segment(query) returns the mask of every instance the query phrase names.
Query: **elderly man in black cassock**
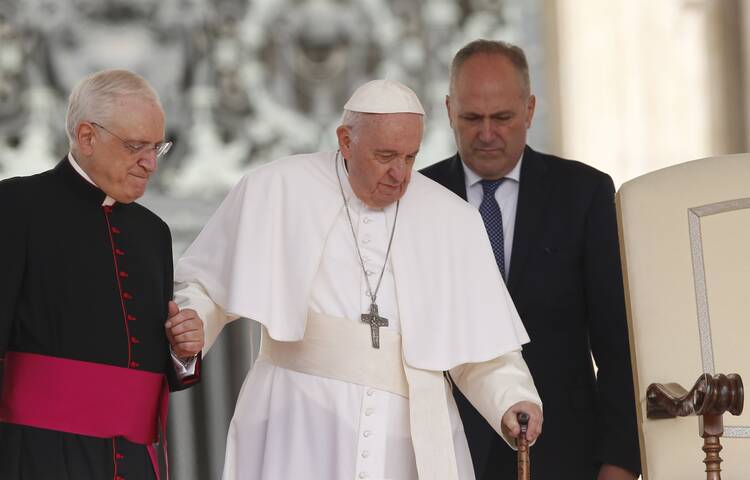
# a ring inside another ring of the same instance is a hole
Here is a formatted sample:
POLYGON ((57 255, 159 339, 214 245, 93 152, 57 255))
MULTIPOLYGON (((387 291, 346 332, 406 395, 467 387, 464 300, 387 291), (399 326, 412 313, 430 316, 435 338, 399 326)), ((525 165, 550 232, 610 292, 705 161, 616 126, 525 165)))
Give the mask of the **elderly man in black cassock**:
POLYGON ((168 392, 185 388, 198 381, 204 336, 201 320, 172 303, 173 270, 170 232, 164 221, 134 201, 143 195, 150 176, 156 171, 158 161, 172 145, 164 140, 164 114, 156 93, 142 77, 122 69, 96 73, 80 81, 71 95, 65 124, 71 151, 53 169, 37 175, 0 181, 0 358, 0 476, 3 480, 90 479, 159 479, 155 442, 165 427, 168 392))

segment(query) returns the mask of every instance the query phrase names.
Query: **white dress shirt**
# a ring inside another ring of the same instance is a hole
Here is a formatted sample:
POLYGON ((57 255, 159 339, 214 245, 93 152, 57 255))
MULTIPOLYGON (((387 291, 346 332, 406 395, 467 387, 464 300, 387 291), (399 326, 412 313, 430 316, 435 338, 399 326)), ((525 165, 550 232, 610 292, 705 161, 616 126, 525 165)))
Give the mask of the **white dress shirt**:
MULTIPOLYGON (((503 178, 507 179, 499 185, 495 193, 495 198, 501 211, 503 227, 506 281, 510 274, 511 262, 511 256, 518 198, 520 183, 520 172, 523 159, 523 154, 513 169, 503 178)), ((462 159, 462 165, 464 170, 467 201, 478 209, 483 199, 483 188, 481 182, 482 178, 467 166, 462 159)))

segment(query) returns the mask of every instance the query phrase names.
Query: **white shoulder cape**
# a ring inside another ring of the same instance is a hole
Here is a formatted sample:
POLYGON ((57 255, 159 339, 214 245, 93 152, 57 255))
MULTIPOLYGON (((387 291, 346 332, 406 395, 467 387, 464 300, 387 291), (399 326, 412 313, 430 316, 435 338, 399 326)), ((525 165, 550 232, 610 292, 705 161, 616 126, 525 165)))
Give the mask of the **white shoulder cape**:
MULTIPOLYGON (((335 153, 327 152, 287 157, 252 170, 236 185, 177 264, 174 281, 199 283, 226 313, 253 319, 263 324, 272 338, 279 341, 297 341, 303 338, 312 286, 330 229, 344 206, 335 174, 335 153)), ((501 278, 480 216, 477 210, 446 189, 415 171, 401 203, 391 254, 402 332, 404 357, 411 367, 429 370, 448 370, 460 364, 486 361, 518 348, 529 339, 501 278)))

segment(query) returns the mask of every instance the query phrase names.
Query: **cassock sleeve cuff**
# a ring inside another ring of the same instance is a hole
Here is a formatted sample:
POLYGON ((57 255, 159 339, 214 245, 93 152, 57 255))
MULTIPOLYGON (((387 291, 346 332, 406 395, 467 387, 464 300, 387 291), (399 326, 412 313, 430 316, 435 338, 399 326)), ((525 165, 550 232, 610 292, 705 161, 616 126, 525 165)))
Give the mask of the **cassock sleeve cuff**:
POLYGON ((192 358, 185 360, 181 359, 176 355, 171 346, 170 347, 170 354, 177 379, 183 384, 190 383, 196 376, 198 360, 199 360, 199 354, 194 355, 192 358))
POLYGON ((485 362, 459 365, 450 371, 451 377, 460 390, 477 410, 512 449, 516 449, 515 438, 503 434, 501 418, 509 408, 518 402, 527 401, 537 404, 541 409, 542 404, 527 366, 519 350, 515 350, 499 357, 485 362))

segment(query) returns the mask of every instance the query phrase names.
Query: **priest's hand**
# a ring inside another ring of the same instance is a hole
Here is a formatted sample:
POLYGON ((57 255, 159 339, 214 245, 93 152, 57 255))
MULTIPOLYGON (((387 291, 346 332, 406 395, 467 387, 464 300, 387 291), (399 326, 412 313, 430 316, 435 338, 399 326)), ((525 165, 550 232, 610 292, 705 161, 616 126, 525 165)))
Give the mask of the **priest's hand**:
POLYGON ((537 404, 527 401, 522 401, 515 404, 508 409, 501 419, 503 432, 507 435, 517 439, 520 432, 520 426, 517 420, 517 414, 524 412, 529 415, 529 421, 526 436, 529 443, 533 443, 541 433, 542 429, 543 416, 541 409, 537 404))
POLYGON ((182 359, 191 358, 200 353, 204 346, 205 338, 203 322, 198 315, 195 310, 191 309, 180 310, 178 306, 174 301, 170 301, 168 309, 168 319, 165 325, 167 338, 176 356, 182 359))

